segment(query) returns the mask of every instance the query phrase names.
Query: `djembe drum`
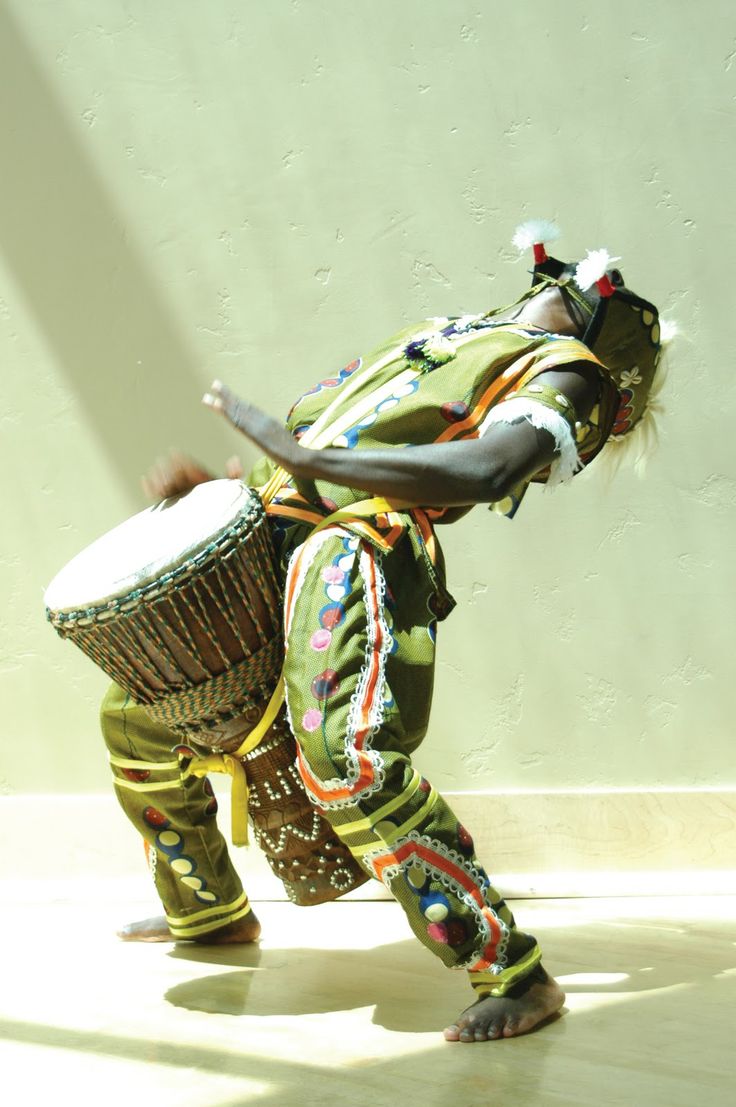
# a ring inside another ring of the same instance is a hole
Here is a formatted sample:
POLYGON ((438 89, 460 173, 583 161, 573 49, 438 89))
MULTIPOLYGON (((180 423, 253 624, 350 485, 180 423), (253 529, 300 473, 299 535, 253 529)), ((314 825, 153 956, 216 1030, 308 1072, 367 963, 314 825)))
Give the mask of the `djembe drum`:
MULTIPOLYGON (((282 595, 266 512, 257 494, 239 481, 218 480, 198 486, 185 496, 169 499, 131 518, 86 548, 56 576, 44 594, 48 619, 60 635, 71 640, 157 720, 179 737, 183 771, 201 748, 228 756, 241 747, 263 715, 278 683, 283 657, 281 618, 282 595)), ((369 879, 324 819, 309 803, 296 767, 296 746, 282 706, 258 744, 236 760, 243 766, 249 789, 248 808, 257 841, 293 901, 304 906, 334 899, 369 879)))

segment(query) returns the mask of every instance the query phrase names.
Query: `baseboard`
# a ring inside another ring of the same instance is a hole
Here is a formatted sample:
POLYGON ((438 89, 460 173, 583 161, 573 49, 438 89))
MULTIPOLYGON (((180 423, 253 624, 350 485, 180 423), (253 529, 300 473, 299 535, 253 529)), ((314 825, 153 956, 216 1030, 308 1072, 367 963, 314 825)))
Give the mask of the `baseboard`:
MULTIPOLYGON (((736 790, 600 791, 592 792, 458 793, 445 795, 460 820, 473 833, 477 853, 499 889, 510 898, 736 894, 736 790)), ((46 895, 61 898, 116 881, 135 887, 145 879, 141 849, 112 795, 25 795, 0 798, 0 873, 6 889, 43 881, 46 895)), ((252 900, 284 898, 280 883, 274 878, 255 847, 232 851, 252 900)), ((353 894, 359 898, 384 898, 380 885, 369 885, 353 894)), ((228 796, 221 796, 220 826, 229 826, 228 796)))

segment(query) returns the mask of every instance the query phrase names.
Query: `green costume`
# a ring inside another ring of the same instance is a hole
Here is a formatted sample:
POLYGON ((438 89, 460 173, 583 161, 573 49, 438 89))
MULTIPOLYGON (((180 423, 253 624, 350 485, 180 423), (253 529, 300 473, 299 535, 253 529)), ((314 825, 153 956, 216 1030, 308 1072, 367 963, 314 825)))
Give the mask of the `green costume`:
MULTIPOLYGON (((300 748, 298 768, 309 795, 369 874, 383 881, 404 908, 417 937, 447 965, 468 967, 477 994, 502 994, 534 970, 541 956, 534 938, 515 929, 513 917, 474 856, 472 839, 429 783, 414 770, 409 759, 425 734, 431 698, 436 626, 453 608, 432 523, 450 515, 442 506, 414 508, 367 499, 365 492, 318 481, 294 481, 264 458, 249 483, 270 488, 266 506, 278 541, 285 580, 286 694, 291 726, 300 748)), ((348 449, 397 448, 478 437, 499 421, 526 419, 554 433, 560 457, 540 479, 570 476, 582 460, 590 460, 607 441, 618 405, 618 391, 604 368, 582 342, 482 315, 440 320, 407 329, 303 395, 288 416, 288 429, 313 447, 331 445, 348 449), (546 370, 582 361, 594 364, 599 378, 599 399, 588 424, 581 428, 569 400, 536 378, 546 370)), ((175 936, 196 936, 241 916, 248 907, 214 821, 214 802, 203 781, 179 778, 168 751, 178 741, 113 688, 103 708, 103 724, 122 805, 154 849, 156 883, 175 936), (150 771, 158 784, 152 816, 146 792, 124 775, 150 771)), ((495 509, 512 517, 526 492, 526 481, 495 509)))

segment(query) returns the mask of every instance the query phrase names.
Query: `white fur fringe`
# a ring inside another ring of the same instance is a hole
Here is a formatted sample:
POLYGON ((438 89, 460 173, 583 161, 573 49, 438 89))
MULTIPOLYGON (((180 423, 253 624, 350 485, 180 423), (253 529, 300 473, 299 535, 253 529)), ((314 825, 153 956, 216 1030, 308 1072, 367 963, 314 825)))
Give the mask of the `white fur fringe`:
POLYGON ((480 428, 480 435, 484 433, 490 425, 500 423, 512 424, 524 419, 537 429, 544 429, 553 435, 558 455, 551 464, 549 477, 546 483, 548 488, 569 481, 582 466, 574 439, 568 423, 556 410, 540 402, 522 397, 508 399, 492 409, 480 428))

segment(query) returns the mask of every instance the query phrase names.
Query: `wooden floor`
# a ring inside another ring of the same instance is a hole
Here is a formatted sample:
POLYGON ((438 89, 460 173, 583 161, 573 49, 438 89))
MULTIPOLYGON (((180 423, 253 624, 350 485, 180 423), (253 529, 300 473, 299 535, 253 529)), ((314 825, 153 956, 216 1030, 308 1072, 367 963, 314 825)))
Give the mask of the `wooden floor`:
POLYGON ((564 1016, 537 1032, 515 1040, 466 1045, 444 1043, 440 1031, 470 999, 463 975, 446 972, 411 937, 394 903, 346 902, 305 910, 274 901, 256 905, 265 933, 259 946, 226 949, 120 943, 112 934, 116 923, 150 912, 151 902, 123 903, 113 884, 87 888, 86 895, 49 902, 42 889, 16 885, 3 888, 3 982, 0 991, 0 1070, 4 1089, 16 1089, 15 1101, 34 1107, 56 1100, 80 1107, 235 1107, 433 1105, 565 1105, 647 1107, 731 1107, 736 1101, 736 901, 733 897, 530 901, 514 904, 519 922, 542 939, 548 967, 562 983, 568 995, 564 1016))

